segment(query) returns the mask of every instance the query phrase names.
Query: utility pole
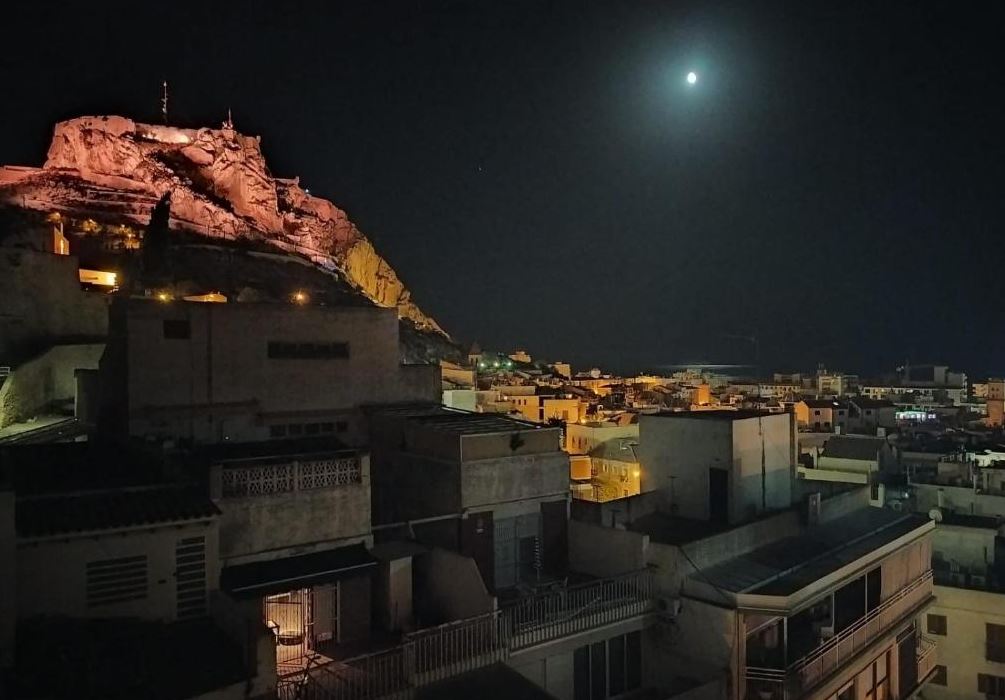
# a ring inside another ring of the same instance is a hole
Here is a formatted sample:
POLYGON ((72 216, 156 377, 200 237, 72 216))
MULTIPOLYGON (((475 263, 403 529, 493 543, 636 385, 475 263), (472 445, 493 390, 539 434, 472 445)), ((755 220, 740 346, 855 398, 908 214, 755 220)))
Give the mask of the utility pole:
POLYGON ((168 83, 165 79, 162 83, 161 111, 162 119, 164 124, 168 124, 168 83))

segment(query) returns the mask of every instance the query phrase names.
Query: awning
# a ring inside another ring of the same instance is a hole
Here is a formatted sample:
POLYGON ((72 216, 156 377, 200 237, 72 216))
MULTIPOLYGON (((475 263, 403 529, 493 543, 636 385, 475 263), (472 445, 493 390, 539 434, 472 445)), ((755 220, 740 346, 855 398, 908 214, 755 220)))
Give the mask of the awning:
POLYGON ((234 566, 225 567, 221 574, 220 588, 236 597, 255 597, 280 593, 317 584, 333 582, 345 578, 369 574, 376 568, 377 562, 361 543, 326 551, 234 566))

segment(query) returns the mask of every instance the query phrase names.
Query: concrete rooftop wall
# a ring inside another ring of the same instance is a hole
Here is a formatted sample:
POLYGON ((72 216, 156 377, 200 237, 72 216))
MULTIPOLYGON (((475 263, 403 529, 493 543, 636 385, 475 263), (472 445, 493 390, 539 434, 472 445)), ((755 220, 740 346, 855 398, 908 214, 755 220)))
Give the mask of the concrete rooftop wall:
POLYGON ((522 455, 492 459, 463 462, 461 469, 461 504, 463 508, 476 508, 493 504, 568 494, 569 468, 569 457, 564 451, 540 454, 522 455))
MULTIPOLYGON (((371 506, 369 456, 361 455, 361 482, 272 494, 236 497, 220 497, 215 501, 222 512, 220 519, 220 555, 222 559, 255 559, 255 555, 264 554, 264 558, 270 558, 286 550, 343 540, 359 540, 369 535, 371 506)), ((213 481, 219 480, 221 467, 213 467, 213 481)), ((214 486, 214 493, 219 494, 220 490, 214 486)))

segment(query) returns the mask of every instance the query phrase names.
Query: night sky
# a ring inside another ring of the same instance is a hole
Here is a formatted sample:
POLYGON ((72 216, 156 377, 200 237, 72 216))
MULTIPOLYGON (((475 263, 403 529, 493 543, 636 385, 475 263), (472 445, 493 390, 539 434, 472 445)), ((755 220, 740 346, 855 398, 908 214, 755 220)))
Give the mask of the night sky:
POLYGON ((301 183, 345 209, 405 280, 419 304, 457 338, 495 348, 525 347, 534 355, 626 370, 684 361, 750 362, 753 344, 723 335, 757 335, 765 371, 809 369, 821 361, 836 369, 872 374, 909 360, 947 362, 974 375, 1005 371, 1005 254, 999 238, 1005 230, 1004 6, 878 2, 401 2, 77 3, 73 11, 45 3, 12 2, 3 8, 1 164, 41 164, 54 121, 84 114, 116 114, 156 121, 161 78, 170 80, 173 123, 218 126, 230 106, 239 131, 259 135, 275 175, 301 175, 301 183), (684 82, 690 69, 700 74, 697 86, 684 82))

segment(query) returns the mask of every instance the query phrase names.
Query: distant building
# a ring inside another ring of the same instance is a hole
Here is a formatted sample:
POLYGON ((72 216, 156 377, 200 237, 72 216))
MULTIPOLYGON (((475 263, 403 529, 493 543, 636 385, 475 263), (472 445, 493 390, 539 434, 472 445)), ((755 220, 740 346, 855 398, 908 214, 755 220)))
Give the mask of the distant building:
POLYGON ((572 370, 570 364, 565 362, 556 362, 550 365, 555 374, 566 379, 571 379, 572 375, 572 370))
POLYGON ((805 399, 794 403, 794 409, 798 424, 813 431, 834 432, 846 431, 851 423, 851 411, 848 402, 831 399, 805 399))
POLYGON ((1002 427, 1005 423, 1005 379, 999 378, 988 379, 987 386, 987 417, 986 422, 989 427, 1002 427))
POLYGON ((828 372, 822 368, 817 372, 816 379, 816 390, 818 395, 827 396, 843 396, 853 392, 858 389, 859 380, 858 376, 850 374, 828 372))
POLYGON ((522 363, 528 364, 532 362, 532 358, 525 350, 521 349, 517 349, 512 353, 508 355, 508 356, 512 361, 522 363))

